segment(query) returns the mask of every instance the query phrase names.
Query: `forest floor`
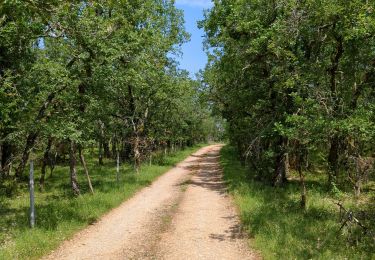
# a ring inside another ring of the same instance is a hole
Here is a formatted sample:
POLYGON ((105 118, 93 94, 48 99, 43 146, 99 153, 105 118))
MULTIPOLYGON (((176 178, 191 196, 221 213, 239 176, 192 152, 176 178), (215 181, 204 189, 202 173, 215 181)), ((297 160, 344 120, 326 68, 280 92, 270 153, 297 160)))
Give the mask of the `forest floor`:
POLYGON ((248 239, 243 235, 238 216, 222 180, 219 158, 220 145, 211 145, 200 150, 157 179, 153 184, 137 193, 136 195, 113 210, 91 226, 78 233, 71 239, 66 242, 44 259, 204 259, 254 259, 259 258, 255 253, 250 251, 247 243, 248 239))

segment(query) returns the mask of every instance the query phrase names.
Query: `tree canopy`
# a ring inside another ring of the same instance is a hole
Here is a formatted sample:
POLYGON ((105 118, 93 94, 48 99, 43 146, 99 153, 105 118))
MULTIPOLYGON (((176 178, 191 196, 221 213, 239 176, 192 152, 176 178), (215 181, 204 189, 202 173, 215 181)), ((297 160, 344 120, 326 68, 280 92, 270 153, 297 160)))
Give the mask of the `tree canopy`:
MULTIPOLYGON (((290 167, 301 171, 326 165, 329 184, 337 183, 344 172, 350 172, 349 167, 351 160, 359 164, 374 155, 375 119, 374 115, 375 81, 375 12, 373 2, 364 0, 348 1, 325 0, 321 1, 276 0, 268 1, 259 0, 235 1, 214 1, 214 7, 206 13, 205 18, 199 25, 206 30, 206 46, 210 54, 210 61, 203 76, 216 108, 228 122, 228 131, 230 140, 236 147, 242 159, 250 164, 260 178, 275 185, 282 185, 285 181, 290 167)), ((358 186, 360 177, 352 177, 354 184, 358 186)))
POLYGON ((19 181, 25 177, 24 170, 32 152, 37 155, 45 151, 44 165, 48 160, 51 149, 58 151, 58 155, 70 152, 71 181, 74 192, 79 193, 75 175, 76 153, 82 154, 84 148, 95 146, 99 148, 100 157, 115 157, 118 151, 124 160, 131 160, 137 169, 143 160, 156 150, 176 146, 183 146, 206 140, 209 136, 207 124, 214 125, 204 104, 200 101, 197 82, 191 79, 186 72, 179 70, 173 54, 179 53, 179 47, 190 38, 185 30, 182 11, 176 8, 173 1, 53 1, 24 1, 6 0, 0 6, 0 126, 1 176, 5 178, 15 176, 19 181))

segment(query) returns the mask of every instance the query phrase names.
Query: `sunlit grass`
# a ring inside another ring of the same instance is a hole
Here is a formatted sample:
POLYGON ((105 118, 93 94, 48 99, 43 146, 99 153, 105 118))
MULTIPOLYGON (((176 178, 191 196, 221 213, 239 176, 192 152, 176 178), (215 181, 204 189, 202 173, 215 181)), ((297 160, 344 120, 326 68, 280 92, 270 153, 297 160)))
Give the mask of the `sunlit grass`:
MULTIPOLYGON (((306 211, 302 210, 299 203, 300 195, 298 181, 292 181, 284 188, 275 188, 252 180, 246 176, 250 173, 239 162, 232 147, 226 146, 221 153, 221 162, 224 172, 224 177, 239 209, 242 222, 250 237, 250 246, 258 250, 265 259, 375 259, 375 249, 374 240, 368 237, 355 246, 347 242, 346 237, 339 230, 341 225, 338 221, 339 215, 337 207, 333 202, 338 198, 349 207, 353 207, 352 195, 343 193, 339 195, 328 192, 324 184, 324 176, 308 175, 307 179, 308 195, 308 206, 306 211)), ((369 191, 362 197, 370 197, 374 194, 369 191)))
MULTIPOLYGON (((116 181, 116 167, 113 161, 106 160, 104 166, 99 166, 96 159, 88 156, 87 160, 95 192, 94 196, 89 193, 88 186, 83 171, 79 168, 78 176, 82 195, 73 198, 69 183, 69 168, 65 166, 58 166, 51 177, 47 178, 43 193, 36 188, 36 227, 30 230, 28 221, 29 199, 27 185, 22 186, 20 192, 16 197, 8 198, 0 195, 0 259, 35 259, 47 253, 58 246, 61 242, 70 237, 77 231, 98 220, 101 216, 127 199, 140 189, 146 186, 177 163, 202 146, 200 145, 180 151, 172 155, 168 155, 159 165, 150 165, 145 162, 138 175, 129 164, 122 164, 120 171, 120 182, 116 181)), ((40 174, 37 167, 36 176, 40 174)))

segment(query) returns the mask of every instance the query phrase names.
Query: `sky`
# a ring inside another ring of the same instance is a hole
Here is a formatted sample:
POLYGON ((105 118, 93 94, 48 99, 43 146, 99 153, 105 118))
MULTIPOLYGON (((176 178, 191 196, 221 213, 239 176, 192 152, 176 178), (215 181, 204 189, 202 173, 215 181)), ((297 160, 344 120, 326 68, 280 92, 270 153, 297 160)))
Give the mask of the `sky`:
POLYGON ((195 74, 201 69, 205 69, 204 68, 207 62, 207 57, 203 49, 203 39, 204 31, 197 28, 197 22, 203 19, 203 13, 204 9, 209 9, 212 5, 211 0, 176 0, 176 7, 184 11, 185 19, 185 27, 187 31, 191 34, 191 38, 190 42, 186 43, 182 46, 182 50, 183 56, 178 58, 180 64, 180 68, 186 70, 190 72, 190 76, 194 78, 195 74))

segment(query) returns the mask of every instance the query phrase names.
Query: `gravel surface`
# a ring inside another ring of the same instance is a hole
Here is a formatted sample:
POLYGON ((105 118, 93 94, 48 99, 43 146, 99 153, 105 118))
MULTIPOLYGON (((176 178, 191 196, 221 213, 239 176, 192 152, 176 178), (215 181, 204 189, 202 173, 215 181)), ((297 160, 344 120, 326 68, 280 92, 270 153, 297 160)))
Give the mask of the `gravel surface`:
POLYGON ((247 239, 242 232, 239 219, 230 197, 228 196, 222 179, 221 170, 219 166, 219 151, 222 146, 213 146, 207 154, 203 155, 199 164, 199 170, 188 183, 188 186, 170 226, 169 230, 163 234, 158 249, 158 259, 209 259, 216 260, 223 259, 227 260, 234 259, 258 259, 257 255, 250 251, 246 241, 247 239))
POLYGON ((257 259, 256 255, 248 249, 247 240, 242 234, 238 218, 230 198, 226 193, 222 180, 218 160, 218 156, 221 146, 214 145, 203 148, 160 177, 151 185, 143 189, 130 199, 103 217, 100 221, 78 233, 71 239, 65 242, 56 250, 43 259, 179 259, 257 259))

